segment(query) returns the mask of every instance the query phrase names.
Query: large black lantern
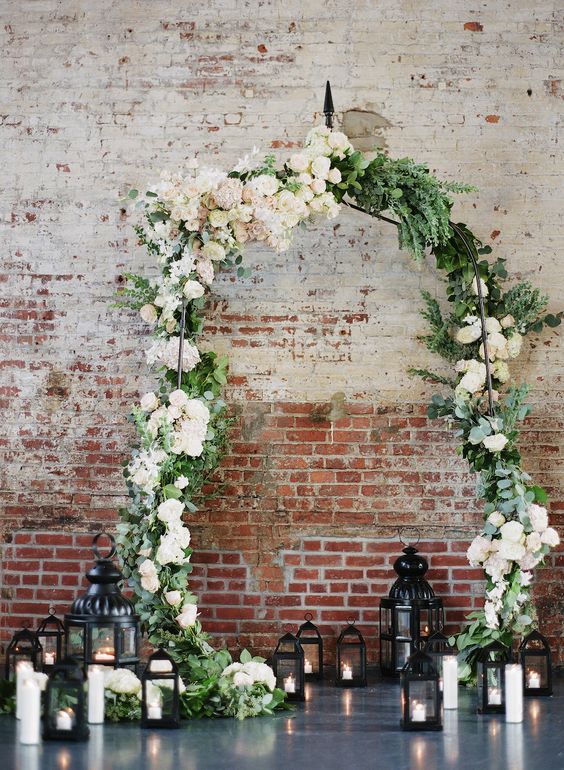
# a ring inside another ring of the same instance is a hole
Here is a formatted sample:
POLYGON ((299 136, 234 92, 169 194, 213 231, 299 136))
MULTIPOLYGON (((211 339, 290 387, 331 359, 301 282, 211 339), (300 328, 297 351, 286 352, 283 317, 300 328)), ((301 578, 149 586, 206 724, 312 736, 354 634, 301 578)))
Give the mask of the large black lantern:
POLYGON ((509 661, 509 649, 497 641, 491 643, 480 650, 477 657, 477 679, 478 713, 505 713, 505 666, 509 661))
POLYGON ((28 629, 25 628, 15 633, 9 644, 6 652, 5 665, 5 678, 11 681, 15 681, 18 663, 25 661, 31 664, 34 670, 40 671, 42 667, 42 648, 36 634, 28 629))
POLYGON ((425 644, 424 652, 430 657, 434 667, 437 672, 439 679, 439 684, 441 691, 443 688, 443 681, 444 677, 443 668, 443 663, 446 656, 457 656, 456 648, 450 644, 448 639, 442 631, 442 623, 439 623, 438 629, 429 636, 425 644))
POLYGON ((336 644, 336 685, 346 687, 365 687, 367 683, 366 666, 366 644, 361 633, 354 625, 352 620, 341 632, 336 644))
POLYGON ((142 726, 152 728, 179 728, 180 724, 179 675, 177 666, 173 660, 164 650, 159 649, 149 659, 142 677, 142 726))
POLYGON ((539 631, 534 630, 524 638, 519 648, 519 655, 524 677, 524 692, 525 696, 540 695, 544 696, 552 694, 552 674, 551 651, 547 640, 539 631))
POLYGON ((305 617, 305 621, 298 629, 297 636, 303 649, 304 655, 304 674, 306 680, 321 680, 323 677, 323 642, 318 628, 312 621, 313 617, 311 613, 306 613, 305 617))
POLYGON ((441 695, 438 673, 430 656, 423 652, 423 641, 418 641, 419 647, 408 659, 400 674, 401 702, 402 717, 400 723, 401 728, 405 730, 442 730, 441 695))
POLYGON ((65 617, 65 642, 66 654, 80 660, 85 672, 90 664, 105 665, 115 668, 122 667, 136 671, 138 663, 139 619, 134 610, 133 604, 123 596, 118 586, 123 577, 112 561, 116 553, 115 539, 110 535, 106 535, 111 541, 111 551, 105 556, 101 556, 97 547, 98 540, 104 533, 98 533, 93 540, 93 551, 96 557, 95 566, 85 575, 91 584, 86 593, 76 599, 65 617))
POLYGON ((56 617, 54 608, 50 608, 49 614, 40 624, 37 630, 36 635, 42 647, 42 656, 43 670, 48 672, 53 665, 61 661, 62 657, 64 636, 64 627, 61 621, 56 617))
POLYGON ((272 666, 276 679, 277 687, 285 691, 289 701, 305 701, 304 672, 304 652, 299 639, 288 631, 279 640, 272 658, 272 666))
POLYGON ((431 634, 444 624, 444 614, 442 600, 438 598, 424 576, 428 569, 428 562, 413 545, 407 545, 393 565, 398 576, 387 597, 382 598, 380 602, 380 663, 382 675, 397 676, 416 647, 419 640, 426 641, 431 634))
POLYGON ((47 740, 81 741, 89 739, 89 732, 86 717, 85 683, 84 674, 80 666, 75 660, 67 658, 52 667, 47 684, 45 696, 43 738, 47 740))

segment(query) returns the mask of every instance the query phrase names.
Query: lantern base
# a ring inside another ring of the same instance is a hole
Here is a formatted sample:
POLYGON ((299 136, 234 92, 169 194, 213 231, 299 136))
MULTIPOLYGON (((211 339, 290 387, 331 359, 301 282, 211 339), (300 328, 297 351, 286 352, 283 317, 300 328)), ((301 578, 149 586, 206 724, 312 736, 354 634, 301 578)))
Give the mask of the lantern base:
POLYGON ((403 719, 400 722, 400 729, 407 731, 443 731, 443 724, 434 722, 429 723, 419 722, 410 722, 406 723, 403 719))
POLYGON ((553 695, 552 687, 548 687, 534 688, 524 687, 524 696, 529 697, 549 697, 553 695))
POLYGON ((477 714, 505 714, 506 708, 505 710, 505 705, 494 705, 490 706, 477 707, 477 714))
POLYGON ((180 729, 180 722, 176 720, 170 719, 147 719, 142 721, 141 728, 158 729, 180 729))
POLYGON ((352 688, 363 688, 367 687, 367 680, 335 680, 335 687, 352 688))
POLYGON ((83 742, 89 740, 90 731, 86 724, 82 729, 76 730, 70 730, 44 729, 43 734, 43 740, 48 741, 83 742))

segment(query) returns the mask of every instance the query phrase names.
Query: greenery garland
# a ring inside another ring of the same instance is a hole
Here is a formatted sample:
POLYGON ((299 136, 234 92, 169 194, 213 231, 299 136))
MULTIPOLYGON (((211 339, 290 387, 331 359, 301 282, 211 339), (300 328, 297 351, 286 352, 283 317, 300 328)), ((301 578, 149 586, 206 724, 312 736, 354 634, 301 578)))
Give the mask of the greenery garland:
POLYGON ((176 659, 188 684, 183 700, 185 716, 271 713, 285 701, 266 674, 264 662, 243 659, 233 670, 229 653, 212 649, 197 617, 197 600, 187 587, 191 566, 190 534, 183 517, 196 510, 194 500, 225 452, 230 419, 220 393, 227 380, 227 358, 198 350, 196 340, 202 330, 205 293, 220 269, 235 269, 239 278, 251 273, 242 263, 245 244, 258 241, 278 250, 287 249, 296 226, 314 217, 336 217, 343 201, 376 217, 387 211, 396 217, 400 245, 421 261, 429 250, 446 277, 447 315, 429 294, 423 293, 429 333, 419 339, 455 367, 452 376, 412 368, 412 373, 449 387, 449 394, 433 396, 428 415, 443 419, 456 431, 459 452, 479 476, 479 493, 485 501, 483 530, 467 552, 471 564, 484 566, 487 581, 485 608, 471 614, 469 626, 456 640, 468 661, 475 650, 495 638, 507 644, 534 626, 536 616, 530 593, 531 571, 559 541, 557 533, 547 525, 546 494, 523 470, 517 446, 518 424, 527 416, 526 387, 511 385, 507 361, 519 355, 524 335, 560 324, 560 315, 545 314, 547 298, 525 281, 504 290, 505 260, 489 261, 490 247, 482 245, 464 223, 451 227, 452 194, 471 190, 468 186, 438 181, 425 166, 408 159, 394 160, 380 153, 372 160, 355 151, 345 135, 321 126, 310 131, 303 150, 278 169, 273 157, 246 156, 229 174, 190 161, 185 174, 163 174, 161 181, 143 195, 132 189, 128 195, 145 220, 134 229, 160 268, 156 281, 131 274, 117 304, 138 310, 145 321, 152 324, 155 340, 146 357, 161 377, 156 391, 145 395, 131 413, 140 441, 123 470, 131 499, 117 528, 124 572, 135 592, 138 611, 152 645, 166 647, 176 659), (485 304, 487 341, 496 402, 495 415, 488 414, 481 328, 475 274, 460 237, 465 237, 477 259, 485 304), (180 322, 183 307, 187 309, 181 380, 177 388, 180 322))

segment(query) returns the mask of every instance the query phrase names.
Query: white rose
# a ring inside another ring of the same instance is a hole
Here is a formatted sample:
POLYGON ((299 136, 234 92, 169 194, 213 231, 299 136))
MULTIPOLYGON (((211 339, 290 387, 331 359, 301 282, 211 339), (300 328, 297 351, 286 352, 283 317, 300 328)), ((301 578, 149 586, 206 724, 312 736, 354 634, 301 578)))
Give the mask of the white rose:
POLYGON ((509 573, 510 566, 508 560, 502 557, 496 552, 489 556, 489 558, 484 562, 483 567, 487 574, 491 576, 495 582, 499 582, 508 571, 509 573))
POLYGON ((181 591, 177 590, 173 590, 165 593, 164 597, 167 603, 172 606, 176 606, 180 604, 182 600, 182 595, 181 591))
POLYGON ((320 179, 326 179, 331 167, 330 159, 324 156, 319 156, 312 161, 311 168, 312 172, 314 176, 320 179))
POLYGON ((515 325, 515 321, 514 317, 510 314, 509 314, 502 318, 500 323, 501 323, 502 328, 509 328, 515 325))
POLYGON ((313 177, 308 173, 303 173, 299 174, 298 179, 302 184, 308 186, 312 183, 313 179, 313 177))
POLYGON ((228 224, 229 220, 229 212, 218 209, 209 212, 208 219, 211 225, 216 228, 223 228, 228 224))
MULTIPOLYGON (((484 281, 480 277, 480 286, 482 294, 483 297, 487 297, 489 292, 487 286, 484 281)), ((472 289, 473 291, 477 296, 478 292, 476 278, 475 276, 472 282, 472 289)))
POLYGON ((508 440, 504 434, 500 433, 491 435, 484 438, 482 442, 487 449, 492 452, 498 452, 502 451, 505 446, 508 442, 508 440))
POLYGON ((208 241, 201 250, 201 252, 204 257, 213 261, 220 261, 224 259, 226 255, 224 247, 219 243, 215 241, 208 241))
POLYGON ((244 664, 243 671, 247 673, 252 678, 254 682, 264 682, 271 691, 276 687, 276 678, 271 667, 264 663, 252 661, 244 664))
POLYGON ((501 332, 501 325, 499 321, 494 317, 487 317, 485 320, 485 326, 487 333, 501 332))
POLYGON ((526 536, 526 546, 528 550, 534 553, 540 549, 542 545, 541 536, 540 532, 533 532, 526 536))
POLYGON ((495 608, 495 604, 487 600, 484 604, 484 609, 486 625, 488 628, 495 629, 499 628, 499 619, 495 608))
POLYGON ((474 393, 479 391, 484 387, 486 373, 485 372, 485 364, 483 373, 479 373, 472 371, 468 371, 461 379, 459 385, 470 393, 474 393))
POLYGON ((306 155, 302 153, 298 153, 291 156, 288 164, 291 170, 297 173, 303 172, 307 171, 309 165, 309 161, 306 155))
POLYGON ((478 340, 481 336, 481 324, 472 324, 472 325, 465 327, 460 328, 456 334, 456 340, 462 344, 469 344, 478 340))
POLYGON ((235 662, 227 666, 222 672, 221 676, 228 676, 235 672, 241 671, 243 668, 243 664, 239 662, 235 662))
POLYGON ((184 409, 189 400, 188 397, 184 391, 180 389, 176 389, 169 394, 169 403, 174 406, 180 409, 184 409))
POLYGON ((501 527, 505 523, 506 519, 499 511, 494 511, 488 516, 487 521, 497 528, 501 527))
POLYGON ((115 693, 122 694, 138 694, 141 690, 141 682, 131 670, 123 668, 113 669, 108 668, 105 672, 105 679, 104 684, 105 688, 115 693))
POLYGON ((155 410, 159 405, 159 401, 157 396, 154 392, 150 392, 145 394, 140 400, 140 405, 142 410, 146 412, 151 412, 155 410))
POLYGON ((180 476, 175 480, 174 485, 175 487, 180 490, 184 489, 189 483, 189 479, 184 476, 180 476))
POLYGON ((497 552, 499 557, 512 561, 517 561, 522 559, 526 552, 525 546, 517 542, 511 542, 503 539, 500 544, 497 552))
POLYGON ((157 550, 155 558, 160 564, 164 566, 170 563, 180 565, 186 561, 184 552, 173 533, 165 536, 161 537, 160 544, 157 550))
POLYGON ((192 300, 203 296, 205 290, 203 286, 197 281, 192 280, 188 280, 184 285, 183 290, 184 297, 188 299, 188 300, 192 300))
POLYGON ((520 354, 522 346, 523 338, 519 333, 514 333, 507 342, 507 351, 510 358, 516 358, 520 354))
POLYGON ((342 178, 341 172, 336 168, 331 168, 328 174, 327 178, 329 182, 333 184, 337 184, 341 182, 342 178))
POLYGON ((187 628, 192 626, 196 620, 198 612, 197 611, 197 606, 193 604, 185 604, 182 608, 181 612, 175 619, 178 624, 181 628, 187 628))
POLYGON ((547 545, 551 547, 555 547, 560 543, 560 539, 557 532, 554 528, 548 527, 541 535, 541 539, 542 543, 547 545))
POLYGON ((175 523, 179 523, 184 509, 184 504, 177 500, 172 498, 165 501, 158 506, 157 518, 162 521, 168 524, 175 523))
POLYGON ((492 549, 492 542, 489 538, 482 536, 478 536, 474 538, 467 551, 467 557, 470 563, 475 567, 485 561, 492 549))
POLYGON ((254 190, 260 195, 267 197, 273 196, 278 191, 279 183, 277 179, 274 175, 266 174, 262 174, 250 180, 249 185, 254 190))
POLYGON ((344 151, 350 147, 350 143, 347 137, 343 132, 332 131, 327 137, 327 141, 330 147, 337 150, 344 151))
POLYGON ((311 184, 311 191, 317 195, 324 193, 326 189, 326 184, 324 180, 319 178, 315 178, 311 184))
POLYGON ((527 511, 533 530, 541 533, 547 529, 548 525, 548 516, 546 508, 533 503, 529 507, 527 511))
POLYGON ((239 671, 233 674, 233 684, 237 687, 251 686, 254 682, 252 677, 244 671, 239 671))
POLYGON ((210 415, 208 407, 199 399, 188 399, 184 410, 187 416, 191 419, 207 423, 209 421, 210 415))
POLYGON ((500 527, 500 531, 502 540, 514 543, 518 543, 521 542, 524 532, 524 527, 520 522, 512 520, 507 522, 500 527))
POLYGON ((153 323, 157 320, 158 314, 156 308, 151 304, 144 304, 140 309, 140 315, 143 321, 147 323, 153 323))
POLYGON ((167 415, 170 420, 174 422, 176 420, 180 418, 182 414, 181 410, 177 407, 173 405, 169 405, 167 409, 167 415))

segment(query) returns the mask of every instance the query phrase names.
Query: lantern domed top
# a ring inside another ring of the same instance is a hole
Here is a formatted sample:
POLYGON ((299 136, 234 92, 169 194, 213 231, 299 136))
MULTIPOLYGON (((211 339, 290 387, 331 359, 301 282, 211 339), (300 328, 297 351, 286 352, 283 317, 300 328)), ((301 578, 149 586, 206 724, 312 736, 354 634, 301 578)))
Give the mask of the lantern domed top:
POLYGON ((96 564, 85 574, 91 584, 86 593, 79 597, 73 602, 69 615, 75 616, 118 617, 135 616, 133 603, 123 596, 117 584, 123 579, 123 575, 111 559, 116 553, 116 544, 114 538, 106 533, 99 533, 94 537, 92 549, 96 557, 96 564), (98 539, 105 534, 111 540, 111 549, 107 555, 102 556, 97 547, 98 539))
POLYGON ((412 545, 407 545, 402 551, 403 555, 398 557, 393 565, 398 577, 390 590, 389 597, 403 600, 420 599, 430 599, 435 597, 434 591, 424 577, 428 569, 428 561, 418 553, 417 549, 412 545))

